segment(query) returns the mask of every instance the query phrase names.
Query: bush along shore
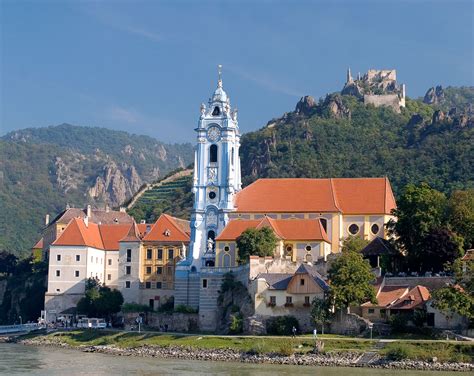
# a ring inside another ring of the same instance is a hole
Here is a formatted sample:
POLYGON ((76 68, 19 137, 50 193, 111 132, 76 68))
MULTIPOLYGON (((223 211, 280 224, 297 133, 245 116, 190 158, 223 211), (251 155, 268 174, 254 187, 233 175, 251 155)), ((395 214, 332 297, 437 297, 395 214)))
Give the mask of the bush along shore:
POLYGON ((296 339, 271 337, 253 338, 245 337, 189 336, 164 335, 147 333, 123 333, 75 331, 73 332, 60 332, 44 335, 31 335, 7 338, 6 342, 13 342, 26 345, 45 346, 80 350, 84 352, 99 353, 120 356, 135 356, 208 361, 257 363, 317 366, 362 367, 411 370, 474 371, 473 355, 474 345, 442 342, 436 347, 447 353, 457 352, 460 361, 447 361, 439 360, 435 357, 423 360, 410 358, 394 360, 393 354, 410 351, 410 346, 416 347, 419 355, 422 347, 430 354, 434 354, 432 347, 433 343, 415 343, 404 346, 401 342, 391 344, 392 348, 386 351, 370 353, 374 341, 332 339, 324 340, 327 345, 325 351, 314 353, 312 345, 314 341, 307 337, 301 337, 296 339))

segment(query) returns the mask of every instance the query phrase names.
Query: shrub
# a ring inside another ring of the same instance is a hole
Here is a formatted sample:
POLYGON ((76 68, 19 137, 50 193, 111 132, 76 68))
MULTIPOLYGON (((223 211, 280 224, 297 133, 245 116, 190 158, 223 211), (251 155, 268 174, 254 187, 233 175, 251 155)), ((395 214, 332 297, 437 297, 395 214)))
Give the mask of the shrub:
POLYGON ((289 316, 280 316, 272 318, 267 321, 266 328, 268 334, 279 335, 292 335, 292 328, 295 327, 299 333, 299 323, 297 319, 293 316, 287 315, 289 316))
POLYGON ((406 332, 407 326, 407 319, 401 315, 397 314, 390 316, 390 325, 394 333, 402 333, 406 332))
POLYGON ((147 312, 151 311, 151 309, 148 305, 133 303, 126 303, 122 305, 122 312, 126 313, 135 312, 147 312))
POLYGON ((159 312, 172 312, 174 308, 174 297, 172 297, 168 299, 162 304, 161 304, 157 310, 159 312))
POLYGON ((175 312, 182 313, 196 313, 199 311, 189 306, 185 305, 178 305, 174 310, 175 312))
POLYGON ((398 361, 410 358, 411 356, 411 351, 405 345, 401 344, 396 344, 387 351, 386 356, 389 360, 398 361))
POLYGON ((257 341, 255 344, 247 353, 253 355, 258 355, 263 354, 267 351, 265 351, 266 345, 264 340, 260 340, 261 341, 257 341))
POLYGON ((243 329, 243 318, 241 314, 237 313, 238 314, 234 314, 230 315, 231 321, 229 328, 229 333, 232 334, 237 334, 242 333, 243 329))

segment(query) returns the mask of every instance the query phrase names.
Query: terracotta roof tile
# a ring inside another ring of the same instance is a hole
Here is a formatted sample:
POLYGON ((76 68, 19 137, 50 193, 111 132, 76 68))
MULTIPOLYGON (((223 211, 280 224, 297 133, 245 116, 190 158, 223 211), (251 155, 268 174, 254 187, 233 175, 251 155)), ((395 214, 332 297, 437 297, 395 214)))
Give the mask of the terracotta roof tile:
MULTIPOLYGON (((143 241, 151 241, 174 242, 189 242, 190 238, 189 233, 185 231, 185 227, 181 219, 177 223, 177 219, 166 214, 162 214, 155 223, 147 234, 144 236, 143 241)), ((189 221, 188 223, 188 230, 189 228, 189 221)))
POLYGON ((94 223, 89 223, 87 227, 83 220, 79 218, 73 218, 68 224, 65 229, 57 239, 51 245, 70 246, 88 246, 100 249, 103 249, 103 244, 98 225, 94 223))
POLYGON ((43 247, 43 242, 44 244, 43 237, 41 237, 41 239, 31 248, 34 249, 42 249, 43 247))
POLYGON ((120 242, 140 242, 141 240, 140 230, 139 230, 138 226, 135 221, 129 226, 129 229, 126 235, 121 239, 120 238, 120 242))
MULTIPOLYGON (((98 224, 118 224, 131 223, 133 220, 133 218, 125 212, 111 210, 91 209, 91 216, 88 221, 98 224)), ((63 211, 59 214, 51 221, 50 225, 57 222, 62 223, 69 223, 70 220, 74 218, 84 218, 86 215, 87 209, 75 208, 68 208, 63 211)))
POLYGON ((237 194, 235 201, 238 212, 258 213, 287 212, 341 212, 347 214, 390 214, 391 210, 396 207, 394 196, 387 178, 344 178, 322 179, 290 178, 292 179, 260 179, 248 186, 237 194))
POLYGON ((275 233, 275 235, 281 239, 290 240, 322 240, 331 243, 319 220, 313 219, 273 219, 266 217, 259 220, 241 220, 239 219, 231 220, 215 240, 219 241, 224 240, 234 240, 242 234, 247 228, 261 228, 267 226, 272 228, 275 233))
POLYGON ((119 241, 125 237, 128 233, 132 224, 108 224, 106 225, 99 225, 99 229, 101 236, 103 244, 103 250, 119 250, 119 241))

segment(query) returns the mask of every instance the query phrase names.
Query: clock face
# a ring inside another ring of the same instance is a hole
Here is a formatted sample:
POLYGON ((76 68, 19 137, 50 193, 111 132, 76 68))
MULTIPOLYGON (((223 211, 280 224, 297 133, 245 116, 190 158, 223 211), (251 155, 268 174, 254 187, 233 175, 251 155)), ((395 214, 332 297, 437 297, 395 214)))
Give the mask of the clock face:
POLYGON ((221 134, 220 130, 216 127, 210 127, 208 130, 207 135, 208 139, 213 142, 218 140, 219 139, 221 134))

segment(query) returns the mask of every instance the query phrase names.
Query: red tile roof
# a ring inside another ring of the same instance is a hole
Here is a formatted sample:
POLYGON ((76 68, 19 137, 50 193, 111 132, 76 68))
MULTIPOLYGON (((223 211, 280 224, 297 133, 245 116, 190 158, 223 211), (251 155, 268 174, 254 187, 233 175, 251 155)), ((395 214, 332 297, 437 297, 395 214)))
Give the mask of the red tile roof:
POLYGON ((166 214, 162 214, 155 223, 147 234, 144 236, 143 241, 151 241, 174 242, 189 242, 190 238, 189 234, 190 234, 189 222, 177 219, 173 217, 166 214), (187 222, 187 228, 185 223, 183 222, 187 222))
POLYGON ((42 249, 43 247, 43 237, 31 248, 34 249, 42 249))
POLYGON ((261 213, 284 212, 341 212, 345 214, 389 214, 396 206, 394 197, 388 178, 344 178, 322 179, 290 178, 292 179, 260 179, 248 186, 237 194, 235 203, 239 212, 257 212, 261 213))
POLYGON ((103 244, 103 250, 119 250, 119 241, 125 237, 129 232, 130 228, 134 226, 133 222, 132 224, 127 224, 105 225, 99 225, 99 228, 103 244))
POLYGON ((377 304, 373 304, 369 302, 362 304, 362 306, 369 307, 380 307, 394 309, 415 309, 430 299, 430 295, 429 290, 424 286, 418 285, 410 289, 408 286, 384 286, 377 292, 377 304))
POLYGON ((266 217, 258 220, 243 220, 237 219, 230 221, 216 239, 217 241, 226 240, 234 240, 242 234, 247 228, 255 228, 270 227, 274 231, 275 235, 281 239, 288 240, 322 240, 331 243, 319 220, 311 219, 273 219, 266 217))

